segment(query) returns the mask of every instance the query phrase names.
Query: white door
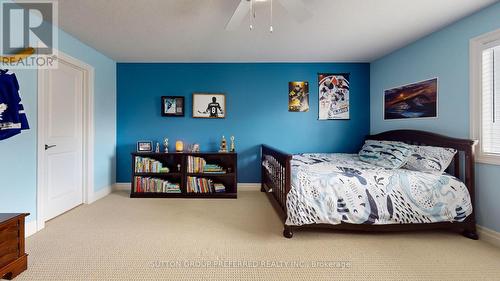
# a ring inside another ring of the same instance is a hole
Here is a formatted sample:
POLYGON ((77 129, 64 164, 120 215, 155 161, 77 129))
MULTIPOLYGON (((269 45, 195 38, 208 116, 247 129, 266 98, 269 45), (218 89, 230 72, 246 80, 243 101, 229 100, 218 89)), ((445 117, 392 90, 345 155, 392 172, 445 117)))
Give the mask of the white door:
POLYGON ((59 65, 57 69, 46 70, 43 76, 44 97, 43 106, 44 111, 42 115, 44 119, 43 137, 45 143, 40 143, 44 148, 43 162, 44 168, 43 180, 46 192, 45 196, 45 221, 53 218, 83 203, 83 105, 84 83, 84 70, 75 65, 59 58, 59 65))

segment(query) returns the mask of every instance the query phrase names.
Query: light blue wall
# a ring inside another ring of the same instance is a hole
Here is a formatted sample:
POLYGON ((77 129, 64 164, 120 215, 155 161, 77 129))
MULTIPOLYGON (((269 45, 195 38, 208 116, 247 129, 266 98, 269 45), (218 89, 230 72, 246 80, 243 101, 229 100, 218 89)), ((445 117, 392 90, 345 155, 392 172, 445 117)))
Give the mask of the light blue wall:
POLYGON ((84 44, 63 31, 59 34, 60 38, 59 46, 62 51, 94 67, 95 72, 94 99, 94 165, 94 190, 98 191, 115 183, 116 123, 116 62, 95 50, 84 44))
MULTIPOLYGON (((500 28, 500 2, 473 15, 459 21, 414 43, 372 63, 370 68, 371 116, 371 132, 375 133, 388 130, 406 128, 426 130, 451 136, 465 138, 469 138, 469 40, 474 37, 500 28), (438 110, 439 118, 433 119, 383 121, 383 93, 385 89, 404 84, 426 79, 439 76, 438 94, 439 101, 438 110)), ((478 223, 489 228, 500 231, 500 166, 477 164, 476 169, 476 207, 478 223)))
POLYGON ((0 141, 0 176, 1 180, 0 187, 0 213, 17 212, 28 212, 32 214, 27 218, 27 221, 34 220, 36 215, 36 161, 37 149, 36 145, 37 141, 36 122, 37 108, 36 110, 37 99, 36 95, 37 89, 37 75, 36 71, 25 70, 23 71, 14 71, 17 77, 20 85, 20 91, 22 100, 31 129, 23 132, 9 139, 0 141))
POLYGON ((115 183, 116 123, 116 62, 92 48, 84 44, 62 30, 59 34, 60 38, 59 46, 62 51, 94 67, 95 74, 94 89, 94 172, 94 190, 98 191, 115 183))
POLYGON ((357 151, 369 129, 369 64, 305 63, 174 64, 119 64, 117 74, 118 79, 117 176, 117 182, 131 182, 131 158, 130 153, 134 151, 138 140, 149 140, 160 141, 166 136, 170 138, 171 150, 176 139, 181 139, 188 143, 200 143, 203 151, 216 151, 221 135, 235 135, 238 155, 238 182, 260 182, 260 170, 259 157, 261 144, 268 144, 290 152, 357 151), (350 86, 351 120, 318 121, 318 97, 317 72, 350 73, 350 86), (226 92, 227 106, 227 116, 224 120, 192 119, 192 92, 226 92), (288 112, 288 81, 310 81, 310 112, 288 112), (186 117, 160 117, 160 98, 164 95, 177 95, 186 97, 186 117))
MULTIPOLYGON (((36 219, 36 172, 37 150, 37 74, 36 70, 13 70, 19 80, 21 97, 26 110, 29 123, 31 129, 9 139, 0 142, 0 176, 1 180, 0 189, 0 212, 28 212, 32 214, 26 219, 29 221, 36 219)), ((95 175, 94 184, 96 191, 115 183, 115 155, 116 133, 116 63, 112 60, 86 45, 64 31, 59 32, 59 49, 69 55, 95 67, 94 110, 95 139, 94 166, 95 175)))

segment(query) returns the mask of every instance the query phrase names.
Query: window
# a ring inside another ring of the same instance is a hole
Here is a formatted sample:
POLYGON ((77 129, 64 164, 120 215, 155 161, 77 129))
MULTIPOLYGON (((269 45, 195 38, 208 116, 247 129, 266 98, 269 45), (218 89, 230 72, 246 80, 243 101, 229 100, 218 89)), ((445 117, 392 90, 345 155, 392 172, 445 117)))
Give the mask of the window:
POLYGON ((482 142, 482 152, 500 154, 500 118, 500 107, 498 102, 500 89, 500 45, 482 51, 482 121, 482 134, 481 138, 482 142))
POLYGON ((500 165, 500 30, 472 39, 470 47, 471 71, 471 134, 473 138, 479 140, 477 151, 477 161, 480 162, 500 165))

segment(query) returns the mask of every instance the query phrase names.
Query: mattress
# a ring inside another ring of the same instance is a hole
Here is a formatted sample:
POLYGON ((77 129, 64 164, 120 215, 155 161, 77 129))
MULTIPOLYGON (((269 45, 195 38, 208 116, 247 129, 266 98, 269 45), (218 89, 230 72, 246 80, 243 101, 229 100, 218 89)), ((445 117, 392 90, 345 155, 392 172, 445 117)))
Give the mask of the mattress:
POLYGON ((356 154, 315 154, 294 155, 291 162, 291 189, 287 196, 287 216, 286 225, 300 226, 306 224, 338 224, 342 223, 361 224, 401 224, 447 222, 460 222, 473 212, 469 193, 464 183, 457 178, 447 174, 414 171, 403 169, 390 169, 381 167, 361 161, 356 154))

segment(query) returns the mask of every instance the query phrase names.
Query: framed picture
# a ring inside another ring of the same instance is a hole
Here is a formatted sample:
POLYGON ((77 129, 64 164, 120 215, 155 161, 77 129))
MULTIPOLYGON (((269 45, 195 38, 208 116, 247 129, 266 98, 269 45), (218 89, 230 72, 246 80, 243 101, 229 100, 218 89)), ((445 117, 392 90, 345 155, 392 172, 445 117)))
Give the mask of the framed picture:
POLYGON ((226 117, 226 103, 225 94, 216 93, 212 94, 208 93, 193 93, 193 118, 217 118, 221 119, 226 117))
POLYGON ((390 89, 384 91, 384 120, 389 120, 415 118, 433 118, 437 117, 438 109, 438 78, 434 78, 390 89))
POLYGON ((184 116, 184 106, 185 102, 184 101, 184 97, 180 96, 162 96, 161 99, 161 115, 164 116, 175 116, 180 117, 184 116))
POLYGON ((300 81, 294 82, 289 82, 289 86, 288 92, 289 90, 288 101, 288 111, 293 112, 305 112, 309 111, 309 86, 308 82, 300 81))
POLYGON ((334 74, 324 73, 318 73, 318 80, 319 102, 319 113, 318 120, 350 120, 350 107, 349 100, 350 91, 349 74, 347 73, 334 74))
POLYGON ((138 141, 137 144, 137 152, 152 152, 153 150, 153 142, 151 141, 138 141))

